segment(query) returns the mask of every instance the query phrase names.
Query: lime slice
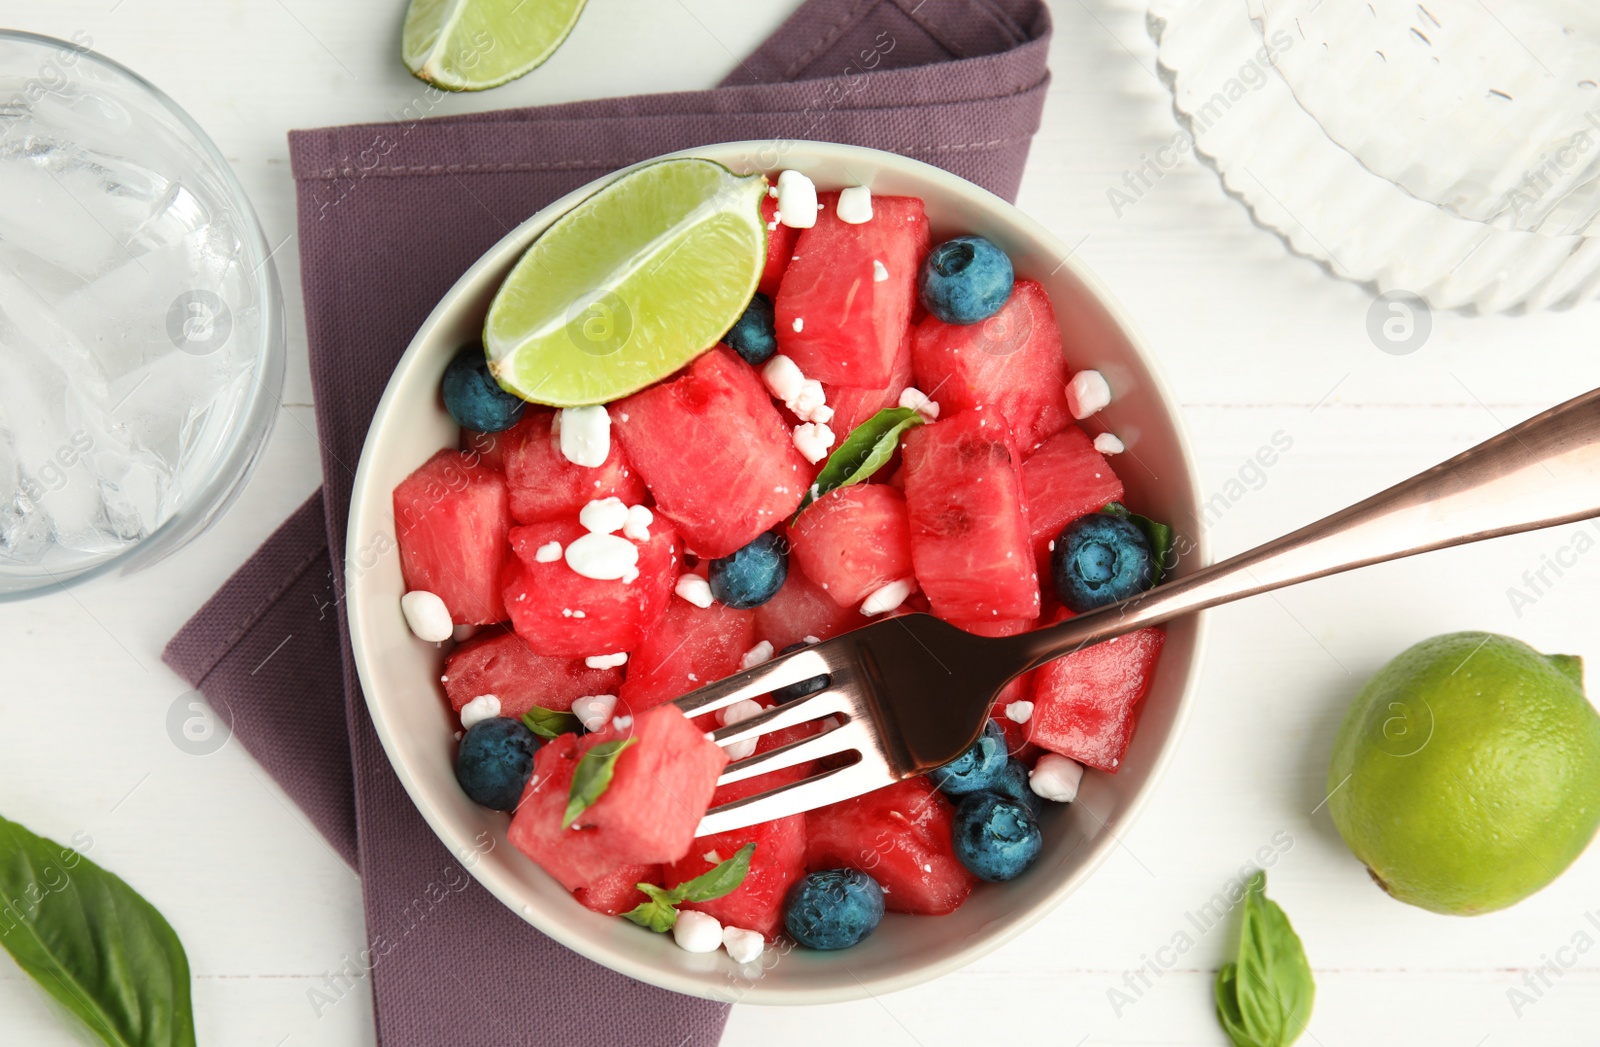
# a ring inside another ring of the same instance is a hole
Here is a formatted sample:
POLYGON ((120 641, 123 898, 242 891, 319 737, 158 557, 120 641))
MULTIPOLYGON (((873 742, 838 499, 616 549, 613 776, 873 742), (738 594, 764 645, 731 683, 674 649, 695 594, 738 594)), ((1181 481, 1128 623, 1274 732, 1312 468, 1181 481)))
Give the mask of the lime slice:
POLYGON ((484 337, 491 370, 505 389, 536 403, 569 406, 606 403, 663 379, 715 344, 740 316, 756 289, 766 254, 766 228, 759 208, 768 186, 764 175, 739 176, 719 164, 703 159, 671 159, 643 166, 614 181, 559 218, 528 249, 497 292, 487 315, 484 337))
POLYGON ((416 77, 447 90, 470 91, 492 88, 528 73, 548 59, 570 34, 588 0, 411 0, 402 29, 402 59, 416 77))

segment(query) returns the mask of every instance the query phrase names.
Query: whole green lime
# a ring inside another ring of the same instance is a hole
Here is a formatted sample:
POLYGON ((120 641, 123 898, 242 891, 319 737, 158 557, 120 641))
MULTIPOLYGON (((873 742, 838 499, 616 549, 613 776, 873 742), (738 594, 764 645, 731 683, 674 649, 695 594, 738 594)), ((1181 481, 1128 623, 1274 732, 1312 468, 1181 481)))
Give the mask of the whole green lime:
POLYGON ((1340 728, 1328 776, 1328 808, 1344 840, 1382 888, 1399 900, 1444 914, 1471 915, 1508 907, 1549 884, 1581 854, 1600 826, 1600 718, 1583 693, 1580 660, 1571 656, 1545 656, 1516 639, 1490 633, 1464 632, 1434 637, 1409 648, 1383 667, 1355 698, 1340 728))

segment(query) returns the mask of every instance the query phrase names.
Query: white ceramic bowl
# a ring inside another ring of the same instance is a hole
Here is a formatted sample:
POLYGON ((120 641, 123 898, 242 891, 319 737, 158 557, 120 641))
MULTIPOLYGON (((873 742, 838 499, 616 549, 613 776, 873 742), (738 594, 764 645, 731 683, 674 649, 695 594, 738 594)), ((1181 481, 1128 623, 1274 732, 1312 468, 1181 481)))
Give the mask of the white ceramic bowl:
MULTIPOLYGON (((475 806, 460 790, 452 771, 456 721, 438 687, 442 651, 411 636, 399 611, 403 586, 394 541, 390 491, 438 448, 457 445, 458 430, 440 405, 437 389, 444 368, 460 345, 479 337, 486 310, 500 283, 524 250, 554 219, 615 176, 609 175, 558 200, 511 232, 466 272, 424 323, 399 363, 374 417, 355 480, 346 550, 347 602, 354 655, 372 719, 396 772, 426 820, 485 887, 535 927, 590 959, 641 980, 684 993, 747 1003, 797 1004, 835 1002, 895 991, 953 970, 996 948, 1049 912, 1092 874, 1139 812, 1171 758, 1183 724, 1202 651, 1202 622, 1198 615, 1172 624, 1135 739, 1119 774, 1088 773, 1076 804, 1045 806, 1043 852, 1031 871, 1010 884, 980 886, 960 910, 940 918, 890 914, 875 935, 847 952, 769 949, 763 971, 753 978, 723 953, 690 955, 671 939, 584 909, 552 878, 506 843, 507 816, 475 806), (474 842, 485 831, 497 845, 477 857, 474 842)), ((1071 367, 1098 369, 1107 377, 1116 397, 1093 421, 1121 436, 1130 452, 1115 460, 1132 508, 1184 531, 1200 517, 1195 475, 1179 412, 1131 325, 1106 291, 1059 240, 1001 199, 944 170, 888 153, 840 145, 791 141, 778 161, 826 187, 866 184, 876 193, 914 195, 924 199, 935 239, 966 233, 983 234, 1008 252, 1019 275, 1039 280, 1051 295, 1071 367)), ((773 155, 770 141, 705 146, 684 154, 714 159, 742 172, 763 169, 758 158, 773 155)), ((1183 568, 1206 562, 1201 536, 1192 535, 1183 568)))

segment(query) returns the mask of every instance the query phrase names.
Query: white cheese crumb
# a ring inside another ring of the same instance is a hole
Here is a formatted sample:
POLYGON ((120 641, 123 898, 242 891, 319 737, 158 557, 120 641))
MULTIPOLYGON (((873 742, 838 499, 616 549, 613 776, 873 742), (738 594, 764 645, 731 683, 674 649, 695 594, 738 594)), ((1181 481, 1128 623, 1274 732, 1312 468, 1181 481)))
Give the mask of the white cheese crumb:
POLYGON ((759 959, 765 949, 765 939, 759 932, 728 926, 723 929, 722 942, 730 958, 741 964, 752 963, 759 959))
MULTIPOLYGON (((815 417, 821 411, 826 410, 825 401, 826 394, 820 382, 813 379, 805 379, 793 397, 786 401, 786 407, 803 421, 824 422, 831 419, 815 417)), ((831 417, 831 409, 827 412, 831 417)))
MULTIPOLYGON (((767 711, 761 705, 753 700, 747 699, 735 703, 720 713, 719 718, 723 726, 729 726, 746 721, 767 711)), ((757 746, 758 738, 752 737, 724 745, 724 750, 731 761, 744 759, 754 754, 757 746)), ((771 645, 763 640, 768 649, 767 658, 771 656, 771 645)))
POLYGON ((871 190, 864 186, 844 188, 840 193, 836 213, 840 220, 848 224, 862 224, 871 220, 873 216, 871 190))
POLYGON ((774 653, 774 648, 771 642, 767 640, 762 640, 746 652, 741 658, 741 669, 748 669, 771 660, 774 653))
POLYGON ((1096 451, 1104 455, 1114 455, 1122 452, 1126 449, 1124 443, 1112 433, 1107 432, 1099 434, 1094 438, 1093 445, 1096 451))
POLYGON ((809 645, 813 645, 821 642, 819 637, 809 634, 801 638, 803 642, 809 645))
POLYGON ((572 702, 571 711, 589 731, 600 731, 612 717, 618 701, 616 695, 603 694, 599 695, 579 697, 572 702))
POLYGON ((1031 718, 1034 708, 1034 703, 1026 700, 1019 700, 1006 705, 1004 711, 1007 718, 1016 723, 1021 724, 1027 723, 1031 718))
POLYGON ((683 574, 677 580, 674 587, 675 594, 700 608, 708 608, 714 600, 708 581, 697 574, 683 574))
POLYGON ((798 395, 806 379, 792 359, 781 353, 773 356, 762 368, 763 382, 773 397, 786 403, 798 395))
POLYGON ((1083 370, 1074 374, 1068 384, 1066 391, 1069 409, 1075 418, 1081 420, 1087 418, 1103 409, 1111 402, 1111 390, 1103 375, 1096 370, 1083 370))
POLYGON ((896 609, 916 590, 916 581, 912 578, 905 578, 888 583, 868 595, 861 605, 861 614, 870 617, 896 609))
POLYGON ((812 228, 815 224, 818 211, 817 190, 811 179, 796 170, 785 170, 779 174, 777 186, 777 208, 779 220, 786 226, 793 228, 812 228))
POLYGON ((804 323, 804 319, 801 317, 796 317, 792 323, 792 328, 795 333, 799 333, 803 331, 804 323))
POLYGON ((560 448, 564 457, 574 464, 586 467, 597 467, 604 464, 610 453, 610 418, 604 405, 565 408, 557 413, 555 424, 559 427, 560 448))
POLYGON ((483 694, 474 698, 463 706, 459 714, 463 729, 470 729, 481 721, 498 717, 501 712, 501 702, 495 694, 483 694))
POLYGON ((1083 766, 1068 758, 1051 752, 1041 755, 1035 766, 1029 773, 1029 782, 1031 790, 1042 798, 1058 802, 1072 802, 1076 798, 1084 770, 1083 766))
POLYGON ((404 594, 401 599, 401 609, 409 628, 418 638, 428 642, 442 642, 452 638, 454 628, 450 612, 441 597, 427 590, 413 590, 404 594))
POLYGON ((814 464, 826 457, 829 450, 835 442, 835 435, 826 423, 806 422, 796 427, 793 432, 793 443, 797 450, 810 462, 814 464))
POLYGON ((478 631, 477 625, 463 623, 454 625, 452 633, 452 639, 459 643, 472 638, 478 631))
POLYGON ((887 269, 880 260, 873 259, 873 276, 874 282, 886 282, 889 278, 889 274, 887 269))
POLYGON ((635 505, 628 507, 626 521, 622 528, 623 534, 634 541, 643 542, 649 541, 650 537, 649 528, 654 522, 654 515, 648 507, 641 505, 635 505))
POLYGON ((612 580, 625 579, 630 573, 637 574, 638 547, 623 537, 612 534, 588 533, 567 545, 564 555, 565 561, 574 572, 584 577, 596 580, 612 580))
POLYGON ((628 653, 620 653, 585 657, 585 663, 588 668, 601 670, 619 667, 628 661, 628 653))
POLYGON ((673 930, 673 937, 679 947, 690 953, 710 953, 722 947, 722 926, 716 918, 705 913, 692 910, 679 911, 673 930))
POLYGON ((620 732, 624 732, 631 728, 633 722, 633 718, 630 714, 613 717, 612 722, 613 728, 620 732))
POLYGON ((706 852, 702 857, 705 861, 713 865, 720 864, 724 860, 716 850, 706 852))
POLYGON ((936 420, 940 412, 940 405, 929 398, 927 394, 914 387, 908 387, 902 391, 898 400, 898 406, 905 408, 911 408, 930 421, 936 420))
POLYGON ((628 519, 629 509, 620 499, 613 496, 587 502, 579 512, 579 523, 592 534, 611 534, 623 528, 628 519))

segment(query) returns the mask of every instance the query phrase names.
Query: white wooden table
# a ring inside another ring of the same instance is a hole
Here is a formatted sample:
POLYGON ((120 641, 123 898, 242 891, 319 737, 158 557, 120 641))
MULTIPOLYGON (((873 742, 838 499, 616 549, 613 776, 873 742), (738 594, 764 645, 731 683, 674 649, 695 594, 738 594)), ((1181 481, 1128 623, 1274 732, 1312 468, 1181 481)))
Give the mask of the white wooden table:
MULTIPOLYGON (((1196 910, 1279 832, 1293 844, 1271 872, 1271 888, 1298 926, 1318 976, 1317 1007, 1304 1045, 1595 1043, 1600 953, 1578 957, 1533 1004, 1514 1007, 1508 991, 1584 933, 1600 940, 1586 913, 1600 906, 1600 851, 1592 851, 1551 888, 1507 912, 1469 920, 1434 916, 1385 899, 1343 847, 1320 801, 1332 734, 1345 705, 1363 679, 1402 647, 1431 634, 1470 627, 1512 633, 1543 649, 1600 658, 1600 556, 1582 558, 1532 604, 1515 610, 1507 591, 1573 539, 1571 527, 1367 570, 1218 611, 1198 706, 1173 769, 1145 815, 1095 879, 1031 932, 976 965, 921 989, 828 1010, 737 1008, 728 1026, 728 1045, 934 1045, 1224 1044, 1211 1013, 1211 982, 1230 940, 1226 930, 1208 932, 1182 957, 1163 950, 1196 910), (1115 1007, 1112 988, 1136 999, 1115 1007)), ((1174 128, 1135 0, 1062 0, 1055 5, 1054 84, 1020 204, 1078 250, 1138 318, 1183 403, 1209 493, 1225 492, 1228 508, 1209 521, 1216 552, 1224 556, 1376 490, 1600 381, 1600 308, 1514 319, 1434 316, 1431 339, 1411 356, 1380 353, 1365 333, 1370 295, 1290 256, 1188 158, 1117 216, 1106 191, 1169 139, 1174 128), (1280 430, 1293 448, 1260 475, 1245 463, 1280 430)), ((226 519, 179 555, 142 575, 0 608, 0 812, 58 839, 88 831, 95 856, 139 886, 169 917, 189 948, 202 1042, 223 1047, 357 1045, 373 1038, 365 986, 318 1018, 306 994, 364 944, 358 883, 236 744, 200 759, 170 743, 164 717, 186 686, 158 661, 162 644, 319 482, 294 244, 276 254, 289 302, 291 359, 283 413, 258 472, 226 519)), ((285 130, 382 118, 400 110, 419 90, 396 61, 402 0, 0 0, 2 24, 66 37, 77 31, 169 92, 209 130, 246 184, 274 245, 295 231, 285 130)), ((799 3, 793 0, 595 0, 563 51, 532 77, 485 95, 445 99, 441 113, 711 85, 799 3)), ((73 1043, 22 974, 0 958, 0 1041, 41 1046, 73 1043)))

